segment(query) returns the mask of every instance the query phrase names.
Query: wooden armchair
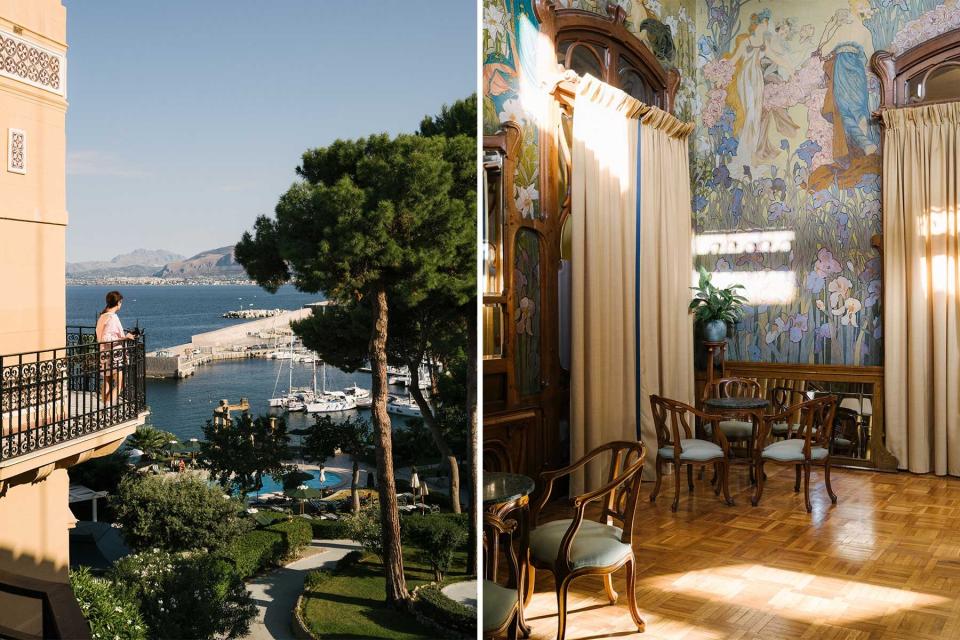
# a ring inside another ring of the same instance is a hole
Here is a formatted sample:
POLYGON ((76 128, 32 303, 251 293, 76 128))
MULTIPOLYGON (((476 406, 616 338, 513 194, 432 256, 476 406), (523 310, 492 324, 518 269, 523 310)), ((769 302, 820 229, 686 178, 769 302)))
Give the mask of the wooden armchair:
POLYGON ((836 411, 832 436, 830 442, 831 454, 842 452, 846 455, 857 457, 862 449, 861 442, 861 431, 860 414, 853 409, 839 406, 836 411))
POLYGON ((794 491, 799 493, 801 468, 804 475, 805 506, 808 513, 812 511, 809 493, 809 480, 811 465, 823 465, 826 489, 834 505, 838 500, 832 489, 830 481, 831 457, 830 444, 837 403, 836 395, 822 396, 788 407, 783 411, 766 417, 762 426, 759 443, 765 442, 767 434, 775 423, 784 422, 789 425, 786 438, 763 447, 757 447, 755 463, 758 477, 755 495, 751 502, 756 507, 762 495, 764 483, 763 465, 770 462, 795 466, 796 475, 794 491), (797 416, 797 423, 790 423, 791 416, 797 416))
POLYGON ((674 463, 675 495, 671 510, 677 512, 680 492, 680 472, 683 465, 687 465, 688 490, 693 491, 693 466, 713 465, 716 472, 715 494, 719 495, 722 489, 726 504, 732 506, 734 502, 729 494, 728 480, 729 474, 729 446, 724 433, 720 426, 721 416, 707 414, 678 401, 651 395, 650 400, 657 434, 658 446, 656 462, 656 483, 649 501, 654 502, 660 490, 664 464, 674 463), (687 418, 688 414, 700 419, 705 433, 709 433, 710 440, 696 439, 687 418))
MULTIPOLYGON (((787 418, 771 424, 769 432, 770 436, 776 439, 783 439, 789 437, 790 432, 798 430, 798 425, 797 421, 798 417, 795 412, 791 413, 786 410, 812 398, 804 389, 782 386, 777 386, 770 389, 769 398, 771 402, 771 414, 782 414, 787 413, 787 418)), ((761 439, 761 443, 766 442, 761 439)))
POLYGON ((519 565, 513 543, 513 534, 517 526, 515 520, 504 520, 489 512, 484 514, 483 533, 484 565, 484 579, 482 583, 483 600, 482 623, 483 637, 488 640, 506 635, 509 640, 517 640, 523 604, 519 589, 503 586, 497 582, 499 554, 502 548, 508 560, 510 584, 520 585, 519 565))
POLYGON ((603 575, 606 595, 612 605, 619 596, 613 588, 612 573, 625 566, 630 613, 639 631, 644 631, 645 626, 637 609, 635 586, 635 558, 632 546, 634 518, 641 482, 641 475, 646 453, 642 442, 614 441, 596 448, 574 463, 561 469, 542 473, 543 492, 531 516, 529 585, 533 584, 536 568, 551 571, 555 578, 558 607, 558 640, 563 640, 565 633, 567 594, 572 580, 583 575, 603 575), (549 522, 539 526, 537 520, 540 512, 547 503, 556 480, 584 467, 604 454, 609 455, 609 465, 605 484, 597 489, 571 498, 573 517, 549 522), (585 519, 588 504, 602 499, 598 520, 585 519), (614 525, 614 519, 620 523, 619 527, 614 525))

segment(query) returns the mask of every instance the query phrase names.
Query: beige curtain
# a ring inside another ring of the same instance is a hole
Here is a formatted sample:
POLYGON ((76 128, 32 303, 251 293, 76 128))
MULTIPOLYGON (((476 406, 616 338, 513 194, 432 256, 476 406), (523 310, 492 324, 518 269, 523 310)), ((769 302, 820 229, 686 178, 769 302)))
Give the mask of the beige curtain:
POLYGON ((640 357, 641 433, 648 452, 647 471, 652 471, 656 456, 657 440, 649 399, 651 394, 657 394, 690 404, 694 402, 694 362, 692 317, 688 313, 692 268, 692 218, 687 137, 693 125, 683 123, 660 110, 647 112, 641 120, 641 169, 640 324, 640 357))
POLYGON ((885 421, 888 447, 902 467, 914 472, 960 475, 960 350, 958 280, 960 273, 960 242, 958 238, 958 214, 960 179, 960 103, 951 103, 884 111, 883 210, 885 421))
MULTIPOLYGON (((693 398, 692 332, 686 309, 691 268, 691 222, 686 137, 692 127, 657 109, 648 107, 621 91, 586 75, 578 85, 574 108, 571 191, 572 218, 571 287, 571 459, 576 460, 595 447, 612 440, 636 440, 638 391, 643 399, 641 413, 643 439, 653 461, 656 439, 646 398, 656 391, 685 401, 693 398), (641 210, 640 363, 638 382, 637 351, 637 221, 638 135, 643 136, 640 165, 641 210)), ((572 477, 572 492, 577 493, 603 484, 603 467, 599 463, 572 477)))

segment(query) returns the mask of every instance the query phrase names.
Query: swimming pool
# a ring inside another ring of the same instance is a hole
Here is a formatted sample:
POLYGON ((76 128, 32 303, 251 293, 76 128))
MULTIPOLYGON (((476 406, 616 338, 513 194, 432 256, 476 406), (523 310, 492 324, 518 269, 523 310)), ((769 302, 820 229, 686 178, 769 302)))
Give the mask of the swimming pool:
MULTIPOLYGON (((320 470, 300 470, 313 476, 311 480, 306 480, 303 484, 311 488, 318 488, 325 489, 335 487, 342 484, 343 480, 342 476, 335 472, 329 471, 325 471, 325 478, 323 483, 319 478, 320 470)), ((277 492, 282 492, 283 488, 282 483, 274 480, 272 476, 263 476, 262 481, 263 486, 259 492, 260 494, 277 492)), ((257 492, 248 492, 247 496, 256 496, 257 492)))

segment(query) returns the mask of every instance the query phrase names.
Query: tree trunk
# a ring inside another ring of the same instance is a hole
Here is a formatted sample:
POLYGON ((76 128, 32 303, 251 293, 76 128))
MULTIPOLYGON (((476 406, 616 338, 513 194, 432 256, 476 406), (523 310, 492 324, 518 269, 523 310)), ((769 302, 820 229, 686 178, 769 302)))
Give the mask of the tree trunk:
POLYGON ((476 332, 477 328, 475 304, 467 307, 468 326, 467 331, 467 355, 468 359, 466 396, 468 425, 468 452, 470 467, 470 487, 469 508, 470 518, 467 571, 470 575, 478 575, 477 558, 477 528, 479 519, 478 508, 479 465, 478 438, 478 418, 477 397, 478 373, 477 369, 479 365, 477 350, 478 346, 476 332))
POLYGON ((459 466, 456 458, 444 437, 432 409, 419 386, 419 363, 407 362, 411 373, 411 393, 420 408, 424 422, 430 430, 435 444, 448 464, 450 473, 449 484, 449 490, 451 502, 451 507, 454 513, 461 513, 459 466))
POLYGON ((371 414, 374 431, 377 468, 377 480, 381 520, 386 599, 387 605, 399 608, 405 605, 409 597, 405 581, 393 461, 391 419, 386 409, 388 384, 386 351, 388 332, 388 311, 386 290, 379 288, 372 299, 373 323, 369 347, 372 376, 372 399, 371 414))
POLYGON ((352 469, 351 493, 353 505, 352 508, 353 513, 358 513, 360 508, 360 502, 358 489, 359 481, 359 465, 357 460, 354 459, 352 469))

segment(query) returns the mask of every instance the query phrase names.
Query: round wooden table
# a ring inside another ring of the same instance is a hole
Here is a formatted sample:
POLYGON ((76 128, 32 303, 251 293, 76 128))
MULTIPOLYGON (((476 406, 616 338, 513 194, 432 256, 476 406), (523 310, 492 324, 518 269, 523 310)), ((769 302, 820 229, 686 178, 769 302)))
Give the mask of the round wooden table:
POLYGON ((754 457, 760 426, 767 411, 770 407, 770 401, 764 398, 748 397, 724 397, 722 398, 708 398, 703 402, 705 411, 731 419, 739 418, 745 416, 749 417, 752 424, 752 434, 748 441, 748 454, 745 459, 732 457, 733 461, 749 465, 751 482, 755 482, 754 471, 754 457))
MULTIPOLYGON (((482 500, 484 509, 502 519, 514 512, 518 513, 519 542, 518 549, 519 575, 520 585, 514 585, 518 590, 518 596, 523 600, 528 592, 527 586, 529 558, 529 497, 535 489, 535 480, 522 474, 483 471, 482 500)), ((519 627, 524 637, 529 637, 531 629, 526 623, 523 616, 523 607, 520 607, 519 627)))

